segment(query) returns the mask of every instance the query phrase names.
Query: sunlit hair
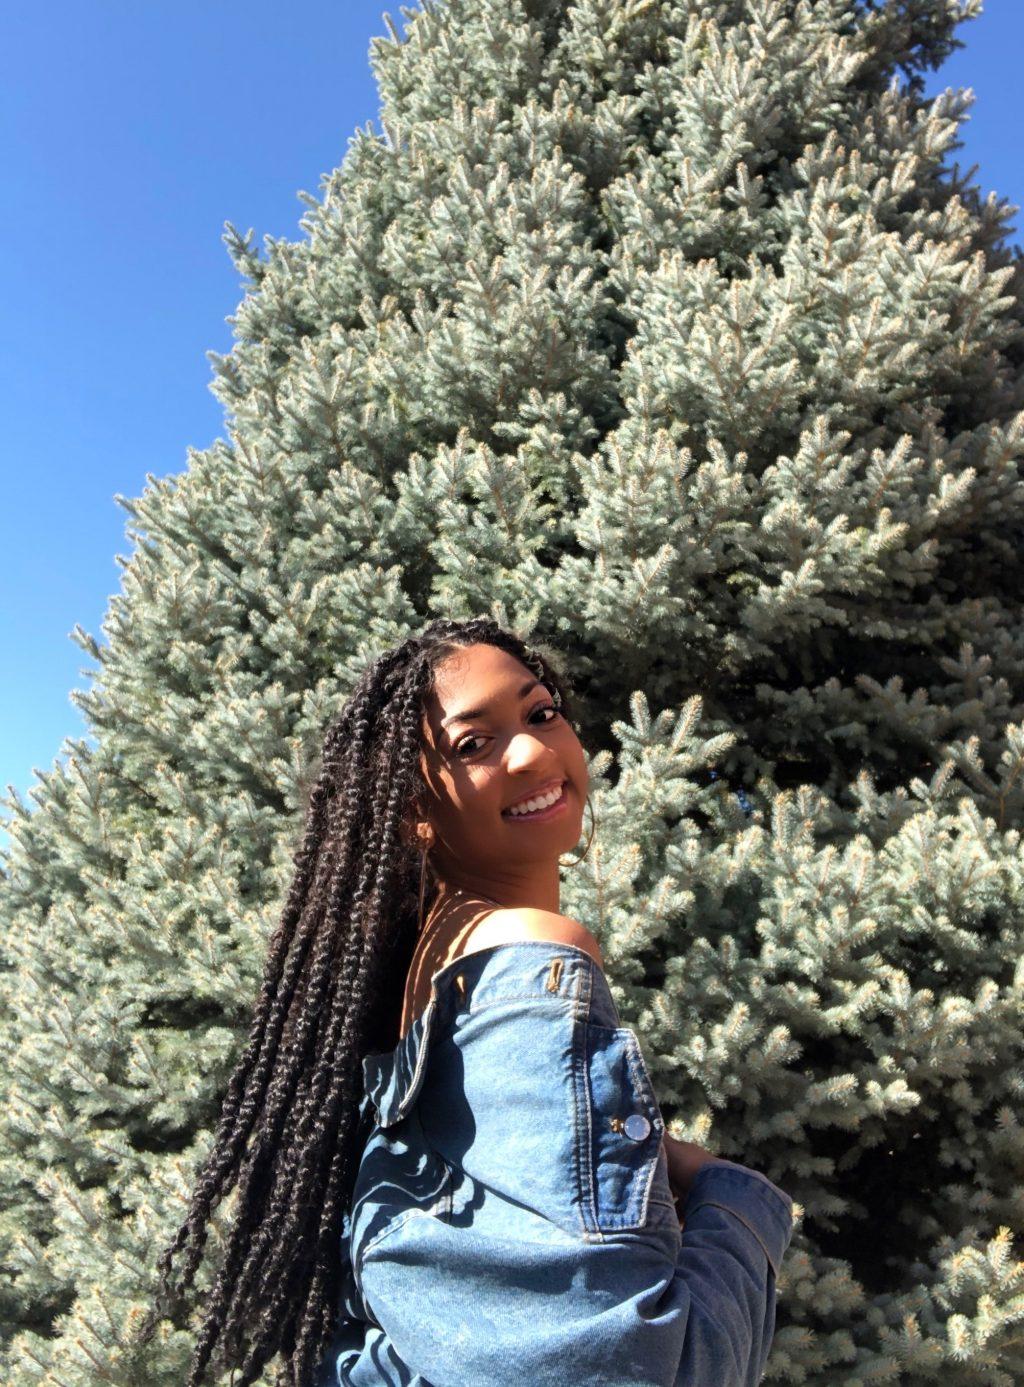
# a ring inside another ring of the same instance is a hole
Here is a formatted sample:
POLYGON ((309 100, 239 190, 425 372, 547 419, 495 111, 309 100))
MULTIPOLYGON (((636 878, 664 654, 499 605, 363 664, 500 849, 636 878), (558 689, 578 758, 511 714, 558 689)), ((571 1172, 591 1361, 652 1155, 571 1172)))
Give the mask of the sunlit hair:
POLYGON ((237 1185, 238 1197, 218 1271, 206 1299, 185 1387, 194 1387, 234 1368, 233 1387, 250 1385, 278 1350, 284 1362, 275 1387, 308 1387, 339 1323, 340 1234, 373 1114, 359 1121, 363 1055, 398 1043, 403 988, 416 939, 420 861, 418 849, 399 832, 403 820, 413 823, 413 798, 426 792, 419 765, 424 708, 439 665, 462 646, 486 642, 507 651, 542 678, 565 717, 574 722, 569 689, 545 657, 487 617, 464 621, 438 619, 377 659, 364 673, 326 734, 287 900, 270 943, 248 1042, 230 1078, 214 1142, 197 1176, 187 1217, 157 1262, 161 1284, 136 1339, 147 1344, 165 1312, 183 1327, 213 1208, 237 1185))

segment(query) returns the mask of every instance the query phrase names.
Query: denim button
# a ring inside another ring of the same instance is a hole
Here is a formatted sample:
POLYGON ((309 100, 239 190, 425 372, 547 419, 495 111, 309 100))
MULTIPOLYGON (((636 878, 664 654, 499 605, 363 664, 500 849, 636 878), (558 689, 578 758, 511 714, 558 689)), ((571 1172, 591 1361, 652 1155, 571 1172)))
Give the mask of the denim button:
POLYGON ((645 1139, 651 1130, 651 1123, 644 1115, 633 1113, 626 1119, 623 1129, 628 1138, 634 1141, 641 1141, 645 1139))

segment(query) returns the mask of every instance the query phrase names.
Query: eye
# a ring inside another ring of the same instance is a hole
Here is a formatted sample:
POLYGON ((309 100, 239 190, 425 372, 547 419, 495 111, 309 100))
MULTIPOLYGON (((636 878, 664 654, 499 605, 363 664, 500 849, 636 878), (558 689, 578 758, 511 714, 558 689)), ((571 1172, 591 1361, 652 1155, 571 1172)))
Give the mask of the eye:
MULTIPOLYGON (((467 752, 466 747, 473 742, 481 739, 480 736, 468 735, 458 741, 454 749, 457 756, 464 759, 478 753, 472 749, 467 752)), ((540 705, 531 711, 530 718, 534 718, 536 714, 549 712, 553 714, 553 718, 546 718, 539 725, 545 725, 555 720, 560 714, 558 709, 552 704, 540 705)))

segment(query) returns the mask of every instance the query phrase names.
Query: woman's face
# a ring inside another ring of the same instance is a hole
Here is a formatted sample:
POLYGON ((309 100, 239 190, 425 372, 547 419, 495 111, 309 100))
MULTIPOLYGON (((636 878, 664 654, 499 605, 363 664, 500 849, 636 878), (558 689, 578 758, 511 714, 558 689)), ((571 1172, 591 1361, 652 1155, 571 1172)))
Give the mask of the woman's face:
POLYGON ((458 650, 436 670, 436 688, 426 701, 421 769, 430 794, 423 815, 437 835, 429 857, 441 879, 494 895, 494 888, 525 887, 557 871, 558 858, 579 843, 588 782, 585 754, 574 729, 553 703, 550 692, 520 660, 496 646, 481 642, 458 650), (519 802, 564 786, 564 801, 536 819, 509 815, 508 809, 519 802))

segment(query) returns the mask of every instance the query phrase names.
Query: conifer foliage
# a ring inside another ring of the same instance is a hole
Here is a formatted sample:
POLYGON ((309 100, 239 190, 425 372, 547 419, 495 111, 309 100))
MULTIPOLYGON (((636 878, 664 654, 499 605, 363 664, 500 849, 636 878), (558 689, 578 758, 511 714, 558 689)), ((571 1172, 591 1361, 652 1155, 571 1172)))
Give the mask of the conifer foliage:
MULTIPOLYGON (((92 732, 38 778, 30 807, 8 786, 9 847, 0 876, 0 1377, 11 1384, 181 1384, 192 1341, 188 1325, 166 1322, 140 1363, 126 1345, 152 1294, 154 1257, 179 1224, 244 1038, 324 728, 369 660, 433 616, 490 614, 560 651, 584 702, 598 834, 582 866, 566 872, 562 907, 595 931, 624 1021, 638 1028, 671 1129, 766 1172, 797 1200, 797 1226, 779 1278, 777 1329, 765 1381, 1013 1386, 1024 1379, 1024 860, 1024 526, 1021 260, 1008 241, 1010 211, 954 164, 965 93, 924 98, 922 74, 942 64, 978 0, 431 0, 371 45, 382 108, 312 198, 295 243, 225 234, 246 287, 229 355, 210 354, 228 435, 123 504, 134 546, 99 640, 77 627, 73 636, 98 666, 75 697, 92 732)), ((231 1214, 216 1211, 211 1265, 231 1214)))

